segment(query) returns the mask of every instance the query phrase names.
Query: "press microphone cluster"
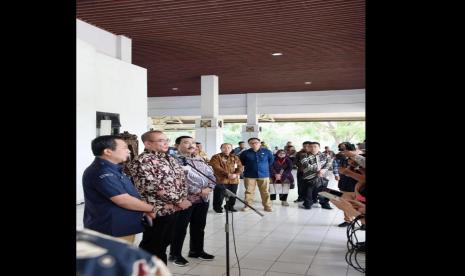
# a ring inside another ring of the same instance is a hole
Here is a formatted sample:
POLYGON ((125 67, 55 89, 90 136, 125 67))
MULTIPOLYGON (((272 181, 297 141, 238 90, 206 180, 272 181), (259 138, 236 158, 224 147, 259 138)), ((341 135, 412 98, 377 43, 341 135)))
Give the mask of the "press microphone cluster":
POLYGON ((180 160, 183 166, 189 165, 187 163, 187 157, 179 154, 177 153, 169 153, 167 154, 173 157, 178 160, 180 160))
POLYGON ((230 197, 237 198, 236 194, 235 194, 229 190, 225 188, 223 187, 225 186, 217 186, 222 190, 223 190, 226 195, 230 197))
MULTIPOLYGON (((175 153, 169 153, 169 155, 181 161, 183 166, 190 165, 187 161, 188 157, 175 153)), ((220 185, 218 185, 214 187, 220 189, 229 197, 237 198, 236 194, 235 194, 229 190, 220 185)), ((216 182, 208 177, 202 173, 202 175, 215 183, 217 183, 216 182)))

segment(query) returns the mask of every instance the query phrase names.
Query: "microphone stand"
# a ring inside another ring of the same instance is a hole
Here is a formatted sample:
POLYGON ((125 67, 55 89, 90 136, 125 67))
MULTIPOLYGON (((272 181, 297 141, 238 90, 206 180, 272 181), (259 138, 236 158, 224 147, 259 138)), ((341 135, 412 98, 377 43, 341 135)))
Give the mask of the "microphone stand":
MULTIPOLYGON (((229 219, 228 208, 225 208, 226 212, 225 232, 226 234, 226 264, 227 268, 226 272, 226 276, 230 276, 229 253, 229 219)), ((265 215, 260 212, 237 196, 232 192, 226 188, 222 188, 225 194, 226 199, 227 203, 231 197, 235 198, 254 211, 259 215, 263 217, 265 215)), ((184 156, 177 156, 182 162, 183 166, 187 165, 189 166, 195 170, 203 176, 208 179, 216 185, 218 185, 218 183, 214 180, 209 177, 199 170, 194 166, 187 162, 187 158, 184 156)), ((218 187, 218 188, 221 186, 215 186, 215 188, 218 187)))

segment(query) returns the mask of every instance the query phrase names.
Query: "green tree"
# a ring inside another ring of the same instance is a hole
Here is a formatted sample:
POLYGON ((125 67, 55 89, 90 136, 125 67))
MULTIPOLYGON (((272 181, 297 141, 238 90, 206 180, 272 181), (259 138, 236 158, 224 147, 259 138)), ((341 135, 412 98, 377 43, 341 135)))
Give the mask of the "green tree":
MULTIPOLYGON (((298 151, 304 141, 318 141, 322 147, 327 146, 336 151, 338 144, 345 141, 355 143, 365 140, 365 122, 361 121, 347 121, 343 122, 289 122, 267 123, 260 123, 262 130, 260 136, 261 140, 266 142, 272 150, 277 145, 281 150, 288 141, 292 141, 298 151)), ((224 141, 236 145, 241 139, 241 127, 243 124, 232 124, 225 124, 224 133, 224 141)))
POLYGON ((224 124, 223 133, 224 143, 229 143, 233 145, 233 148, 237 146, 239 141, 241 141, 241 137, 242 127, 243 123, 226 123, 228 124, 224 124))

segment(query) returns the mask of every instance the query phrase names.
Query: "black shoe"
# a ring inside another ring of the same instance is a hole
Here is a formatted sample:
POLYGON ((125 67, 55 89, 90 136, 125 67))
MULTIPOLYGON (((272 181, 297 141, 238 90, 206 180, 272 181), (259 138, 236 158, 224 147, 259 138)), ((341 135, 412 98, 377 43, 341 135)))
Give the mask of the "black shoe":
POLYGON ((329 204, 330 203, 326 203, 324 204, 320 204, 321 206, 321 208, 330 210, 333 209, 329 204))
POLYGON ((305 200, 301 199, 299 199, 299 198, 295 200, 294 203, 302 202, 305 200))
POLYGON ((206 261, 211 261, 216 257, 205 252, 204 252, 200 254, 193 253, 189 253, 188 257, 192 258, 196 258, 206 261))
POLYGON ((340 224, 339 223, 338 227, 346 227, 351 224, 347 222, 344 222, 340 224))
POLYGON ((217 213, 223 213, 223 210, 221 209, 215 209, 213 210, 217 213))
POLYGON ((173 263, 173 264, 177 266, 182 267, 189 265, 189 263, 186 259, 181 256, 178 256, 174 258, 173 263))
POLYGON ((216 257, 212 255, 205 252, 203 252, 198 258, 205 261, 211 261, 216 257))

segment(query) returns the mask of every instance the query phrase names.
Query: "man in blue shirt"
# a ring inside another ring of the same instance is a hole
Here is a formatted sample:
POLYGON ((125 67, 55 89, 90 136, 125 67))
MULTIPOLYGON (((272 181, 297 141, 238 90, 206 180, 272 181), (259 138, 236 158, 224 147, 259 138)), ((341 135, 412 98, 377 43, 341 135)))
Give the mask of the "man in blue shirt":
MULTIPOLYGON (((273 153, 269 150, 265 148, 261 148, 260 139, 256 138, 250 138, 248 141, 250 149, 243 151, 240 155, 240 159, 245 168, 244 173, 245 201, 251 206, 254 198, 255 186, 257 185, 259 189, 265 211, 270 212, 272 211, 269 191, 270 175, 270 168, 274 161, 273 153)), ((241 210, 248 211, 249 207, 245 207, 241 210)))
POLYGON ((240 156, 241 153, 246 150, 245 142, 243 141, 242 141, 238 142, 238 144, 239 146, 234 149, 232 153, 237 156, 240 156))
POLYGON ((85 204, 84 215, 84 227, 101 233, 120 238, 133 243, 135 238, 135 234, 144 231, 142 221, 144 212, 149 219, 155 219, 155 213, 154 206, 146 203, 140 199, 140 196, 132 181, 122 172, 122 166, 118 164, 127 160, 130 153, 126 142, 117 136, 106 135, 98 137, 93 140, 91 145, 93 153, 96 157, 94 161, 83 173, 83 184, 85 204))
POLYGON ((140 275, 149 276, 167 276, 172 275, 167 268, 163 261, 146 251, 133 246, 127 243, 113 237, 94 231, 87 229, 76 230, 76 275, 83 276, 93 276, 97 275, 102 276, 108 275, 129 276, 140 275))

